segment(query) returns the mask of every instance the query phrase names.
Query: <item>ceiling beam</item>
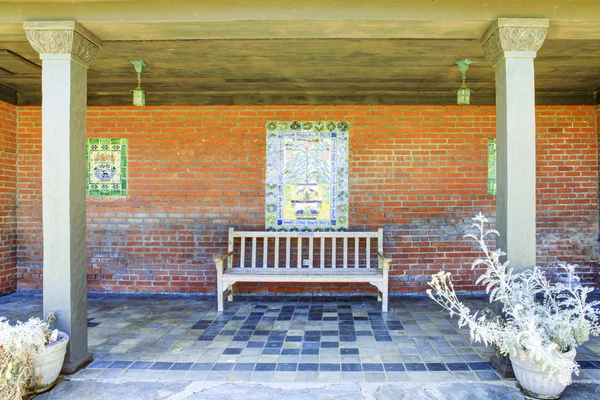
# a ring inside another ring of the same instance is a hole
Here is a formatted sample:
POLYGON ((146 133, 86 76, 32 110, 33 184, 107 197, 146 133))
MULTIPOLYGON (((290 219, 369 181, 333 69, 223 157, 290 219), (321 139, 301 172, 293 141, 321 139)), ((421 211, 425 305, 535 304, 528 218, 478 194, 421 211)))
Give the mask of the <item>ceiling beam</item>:
MULTIPOLYGON (((316 19, 294 20, 233 20, 219 21, 196 18, 189 20, 189 14, 181 13, 181 19, 157 21, 122 20, 116 21, 100 21, 75 19, 104 41, 186 40, 252 39, 412 39, 479 40, 494 20, 435 20, 431 19, 415 21, 403 19, 370 19, 336 20, 316 19)), ((551 20, 546 40, 600 40, 600 21, 567 21, 551 20)), ((3 22, 0 17, 0 38, 4 41, 26 41, 22 22, 3 22)), ((0 16, 3 12, 0 2, 0 16)), ((31 17, 26 20, 36 20, 31 17)))
POLYGON ((483 3, 479 0, 445 0, 441 1, 403 0, 379 0, 375 2, 360 0, 337 0, 331 1, 311 0, 206 0, 201 1, 189 0, 0 0, 0 21, 14 22, 26 20, 52 20, 69 18, 80 22, 125 20, 134 21, 203 20, 227 21, 236 20, 308 20, 374 19, 435 20, 455 19, 462 20, 493 20, 500 17, 521 18, 547 18, 553 20, 573 21, 600 20, 600 8, 592 6, 589 0, 560 0, 526 1, 519 2, 500 0, 489 0, 483 3))
MULTIPOLYGON (((147 93, 146 104, 150 106, 170 105, 174 106, 193 105, 197 106, 212 105, 351 105, 456 105, 456 94, 452 92, 429 91, 375 92, 301 92, 272 92, 266 93, 246 92, 151 91, 147 93)), ((596 104, 592 92, 536 92, 536 105, 591 105, 596 104)), ((124 106, 133 104, 130 92, 118 92, 88 93, 88 106, 124 106)), ((473 94, 471 100, 472 105, 491 106, 495 105, 495 94, 487 92, 473 94)), ((39 106, 41 102, 41 93, 30 93, 19 96, 19 105, 26 106, 39 106)))

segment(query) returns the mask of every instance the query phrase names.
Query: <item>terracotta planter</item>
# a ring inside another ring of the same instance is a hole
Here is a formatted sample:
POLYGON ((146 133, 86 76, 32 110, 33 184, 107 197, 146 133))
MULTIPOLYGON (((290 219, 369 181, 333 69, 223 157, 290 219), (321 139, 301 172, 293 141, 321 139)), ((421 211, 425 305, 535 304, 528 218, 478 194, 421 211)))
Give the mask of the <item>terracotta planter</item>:
MULTIPOLYGON (((555 377, 551 378, 549 373, 534 365, 515 357, 514 358, 511 353, 510 357, 515 375, 521 386, 525 394, 532 397, 542 399, 558 399, 567 386, 559 382, 555 377)), ((575 349, 572 349, 568 352, 563 354, 564 357, 574 361, 576 353, 575 349)))
POLYGON ((29 390, 31 392, 39 393, 50 389, 60 373, 66 353, 69 336, 63 332, 59 332, 59 340, 46 346, 43 352, 36 356, 34 359, 29 390))

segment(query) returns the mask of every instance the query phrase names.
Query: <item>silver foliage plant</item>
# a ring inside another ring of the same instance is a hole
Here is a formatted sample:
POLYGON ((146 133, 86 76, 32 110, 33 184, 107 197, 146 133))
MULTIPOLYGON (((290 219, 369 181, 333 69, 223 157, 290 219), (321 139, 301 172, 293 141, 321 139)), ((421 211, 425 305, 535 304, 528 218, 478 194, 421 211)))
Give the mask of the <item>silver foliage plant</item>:
POLYGON ((491 302, 499 302, 502 306, 502 315, 496 315, 489 309, 473 312, 457 297, 449 272, 442 271, 432 276, 427 294, 452 316, 457 316, 459 327, 469 326, 472 341, 495 346, 502 355, 510 354, 541 368, 565 384, 570 384, 572 373, 579 374, 577 362, 562 356, 563 353, 575 348, 589 339, 590 335, 598 335, 600 331, 598 320, 598 301, 587 302, 587 296, 594 289, 578 284, 579 279, 575 275, 575 264, 558 264, 566 273, 566 283, 550 282, 543 271, 537 267, 516 274, 509 266, 509 262, 501 262, 501 257, 505 255, 500 249, 490 250, 485 242, 499 234, 496 230, 486 229, 487 218, 481 213, 473 219, 477 234, 467 234, 464 238, 472 238, 477 242, 484 255, 472 262, 472 269, 483 266, 487 269, 476 282, 485 286, 491 302))
POLYGON ((53 312, 47 316, 48 322, 44 322, 38 318, 32 318, 24 323, 19 321, 14 325, 10 325, 6 317, 0 317, 0 399, 22 399, 27 393, 27 387, 30 380, 32 367, 35 356, 41 353, 46 345, 57 340, 58 334, 57 330, 52 331, 49 327, 56 319, 53 312))

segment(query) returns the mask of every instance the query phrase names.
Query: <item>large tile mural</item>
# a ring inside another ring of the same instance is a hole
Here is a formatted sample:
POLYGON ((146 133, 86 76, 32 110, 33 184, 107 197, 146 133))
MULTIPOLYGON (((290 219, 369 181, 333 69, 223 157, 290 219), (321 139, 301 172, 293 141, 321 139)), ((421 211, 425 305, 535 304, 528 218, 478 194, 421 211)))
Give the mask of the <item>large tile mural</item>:
POLYGON ((87 139, 86 151, 87 161, 87 195, 94 196, 126 196, 127 190, 127 139, 87 139))
POLYGON ((348 147, 349 124, 344 121, 269 121, 266 125, 267 130, 266 207, 266 229, 272 231, 343 231, 348 229, 348 147))

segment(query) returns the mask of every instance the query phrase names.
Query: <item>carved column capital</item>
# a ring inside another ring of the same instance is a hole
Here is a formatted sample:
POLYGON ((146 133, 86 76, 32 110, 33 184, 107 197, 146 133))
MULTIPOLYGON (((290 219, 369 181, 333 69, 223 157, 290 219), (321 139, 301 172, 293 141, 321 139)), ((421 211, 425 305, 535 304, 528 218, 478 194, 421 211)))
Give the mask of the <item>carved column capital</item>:
MULTIPOLYGON (((537 52, 544 42, 549 24, 549 19, 510 18, 500 18, 493 23, 483 36, 481 40, 485 57, 494 65, 504 57, 506 52, 537 52)), ((535 57, 534 53, 531 57, 535 57)))
POLYGON ((40 54, 40 58, 43 59, 57 58, 51 55, 61 55, 68 54, 87 68, 90 63, 95 60, 102 46, 102 41, 93 34, 74 21, 25 21, 23 25, 27 38, 32 47, 40 54))

